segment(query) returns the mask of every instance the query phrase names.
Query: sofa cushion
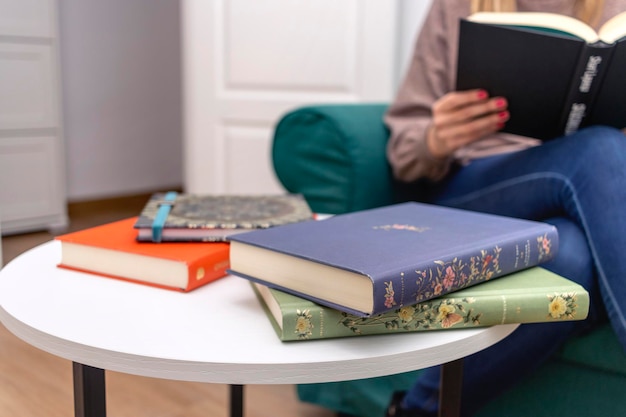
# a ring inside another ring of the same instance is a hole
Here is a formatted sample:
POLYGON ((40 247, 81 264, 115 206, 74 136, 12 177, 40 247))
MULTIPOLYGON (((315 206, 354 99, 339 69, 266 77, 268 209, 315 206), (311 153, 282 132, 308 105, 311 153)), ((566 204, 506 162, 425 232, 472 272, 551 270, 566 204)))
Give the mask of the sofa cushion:
POLYGON ((386 205, 393 202, 391 172, 385 156, 388 132, 382 121, 387 104, 349 104, 302 107, 283 116, 275 130, 272 152, 274 168, 278 178, 289 192, 303 194, 314 212, 337 214, 386 205))

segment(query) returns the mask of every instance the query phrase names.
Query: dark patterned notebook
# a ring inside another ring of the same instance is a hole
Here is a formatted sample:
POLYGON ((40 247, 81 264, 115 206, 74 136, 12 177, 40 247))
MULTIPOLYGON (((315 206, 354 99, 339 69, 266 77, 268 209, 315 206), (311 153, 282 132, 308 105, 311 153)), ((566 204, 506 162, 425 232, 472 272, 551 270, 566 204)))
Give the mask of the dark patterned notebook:
POLYGON ((253 230, 266 228, 313 219, 313 214, 302 196, 293 194, 280 195, 203 195, 177 193, 155 193, 148 201, 134 226, 138 231, 137 241, 225 241, 230 235, 253 230))

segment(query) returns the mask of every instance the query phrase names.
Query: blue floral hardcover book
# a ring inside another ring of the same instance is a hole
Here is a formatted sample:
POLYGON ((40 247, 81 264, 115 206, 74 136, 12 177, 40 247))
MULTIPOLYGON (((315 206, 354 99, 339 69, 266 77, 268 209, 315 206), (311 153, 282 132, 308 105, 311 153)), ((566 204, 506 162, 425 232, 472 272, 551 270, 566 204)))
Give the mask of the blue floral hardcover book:
POLYGON ((230 273, 358 316, 370 316, 414 304, 543 263, 553 258, 558 248, 558 235, 555 227, 549 224, 420 203, 410 202, 330 217, 325 220, 297 223, 235 235, 230 238, 230 273))

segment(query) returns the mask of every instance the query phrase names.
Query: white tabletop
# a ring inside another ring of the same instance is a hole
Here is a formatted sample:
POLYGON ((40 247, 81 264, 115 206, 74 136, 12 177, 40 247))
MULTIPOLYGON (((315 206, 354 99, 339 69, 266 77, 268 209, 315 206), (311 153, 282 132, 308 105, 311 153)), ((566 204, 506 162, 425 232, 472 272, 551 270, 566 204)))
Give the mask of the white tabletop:
POLYGON ((60 258, 60 245, 56 242, 48 242, 20 255, 0 271, 0 321, 14 334, 28 343, 50 353, 72 361, 99 368, 138 375, 179 380, 233 384, 287 384, 321 382, 357 379, 406 372, 458 359, 490 346, 510 334, 517 325, 508 325, 485 328, 293 342, 280 342, 246 279, 228 276, 189 293, 179 293, 63 269, 55 267, 60 258))

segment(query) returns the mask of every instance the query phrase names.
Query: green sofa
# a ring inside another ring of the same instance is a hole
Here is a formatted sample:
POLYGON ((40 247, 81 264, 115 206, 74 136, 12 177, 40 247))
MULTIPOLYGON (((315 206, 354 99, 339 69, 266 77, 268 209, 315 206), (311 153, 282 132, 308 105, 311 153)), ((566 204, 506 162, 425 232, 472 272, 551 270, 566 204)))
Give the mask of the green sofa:
MULTIPOLYGON (((285 115, 276 126, 272 148, 272 156, 276 175, 288 191, 303 194, 314 212, 337 214, 386 205, 410 199, 407 187, 394 181, 385 157, 385 149, 388 133, 382 121, 386 104, 349 104, 345 105, 324 105, 299 108, 285 115)), ((601 416, 611 417, 626 415, 626 357, 609 325, 605 325, 586 335, 572 340, 556 355, 531 376, 519 382, 516 387, 483 408, 477 417, 506 417, 601 416)), ((395 390, 407 389, 420 371, 416 371, 393 376, 335 383, 299 385, 297 389, 300 400, 320 405, 337 412, 363 417, 382 417, 391 394, 395 390)))

